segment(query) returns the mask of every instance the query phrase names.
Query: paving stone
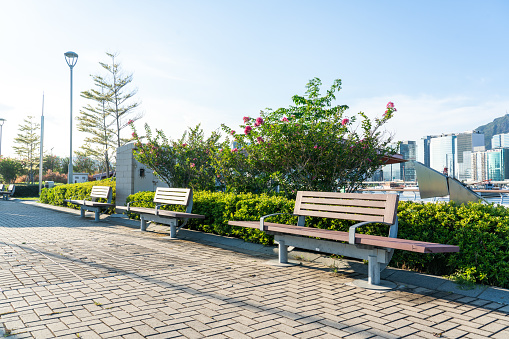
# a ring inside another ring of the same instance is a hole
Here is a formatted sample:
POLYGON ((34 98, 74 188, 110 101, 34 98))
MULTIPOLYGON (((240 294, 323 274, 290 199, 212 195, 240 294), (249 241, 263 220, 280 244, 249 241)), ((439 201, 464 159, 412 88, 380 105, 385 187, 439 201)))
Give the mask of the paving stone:
POLYGON ((51 208, 39 208, 38 204, 15 201, 0 202, 0 256, 0 297, 0 322, 16 328, 20 333, 15 338, 50 337, 73 338, 78 332, 82 338, 279 338, 433 338, 439 332, 448 337, 478 338, 482 337, 509 338, 509 306, 486 299, 407 285, 404 290, 378 293, 344 284, 362 275, 345 266, 340 275, 332 275, 326 265, 316 262, 281 268, 264 264, 271 255, 251 252, 211 243, 181 239, 169 241, 161 239, 168 234, 167 227, 151 225, 147 233, 138 232, 112 219, 104 219, 99 223, 79 218, 79 211, 60 213, 51 208))

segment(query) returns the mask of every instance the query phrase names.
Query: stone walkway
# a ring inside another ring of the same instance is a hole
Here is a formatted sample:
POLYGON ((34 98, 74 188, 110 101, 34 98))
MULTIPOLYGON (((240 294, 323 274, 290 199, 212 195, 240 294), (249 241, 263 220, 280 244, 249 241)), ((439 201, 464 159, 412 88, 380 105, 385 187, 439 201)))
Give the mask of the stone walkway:
POLYGON ((270 255, 222 248, 187 240, 168 240, 162 232, 140 232, 131 227, 121 226, 119 219, 108 218, 96 224, 90 218, 82 219, 75 213, 64 213, 17 201, 0 201, 0 334, 12 338, 203 338, 451 338, 509 338, 509 306, 503 304, 453 293, 441 292, 410 285, 388 293, 378 293, 347 285, 353 278, 348 272, 333 273, 328 266, 309 263, 288 267, 276 267, 265 264, 270 255))

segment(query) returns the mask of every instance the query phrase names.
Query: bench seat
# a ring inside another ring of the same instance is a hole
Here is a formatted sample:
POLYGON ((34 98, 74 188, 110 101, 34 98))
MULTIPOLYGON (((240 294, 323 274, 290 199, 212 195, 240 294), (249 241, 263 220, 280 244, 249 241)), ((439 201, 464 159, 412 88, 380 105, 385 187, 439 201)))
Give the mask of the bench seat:
MULTIPOLYGON (((205 217, 204 215, 200 215, 191 213, 179 212, 165 210, 157 209, 157 215, 164 217, 177 218, 191 218, 204 219, 205 217)), ((118 206, 115 208, 119 211, 140 214, 149 214, 156 215, 155 208, 137 207, 129 207, 129 212, 127 206, 118 206)))
POLYGON ((151 221, 163 224, 168 224, 170 227, 170 239, 176 239, 177 231, 186 225, 189 219, 205 219, 204 215, 195 214, 191 213, 193 204, 193 198, 192 189, 170 188, 157 187, 153 201, 155 208, 151 208, 131 206, 131 204, 136 202, 130 202, 125 206, 116 206, 116 210, 121 213, 134 213, 140 215, 140 231, 146 231, 147 221, 151 221), (185 206, 187 212, 179 212, 159 209, 160 207, 167 205, 180 205, 185 206), (184 220, 179 226, 178 224, 179 220, 184 220))
POLYGON ((100 219, 99 215, 102 210, 106 210, 115 206, 116 205, 111 203, 112 197, 112 187, 108 186, 93 186, 90 195, 89 200, 85 199, 65 199, 64 202, 80 206, 80 213, 82 218, 86 217, 85 216, 85 211, 90 211, 95 213, 95 220, 97 223, 100 219), (96 199, 106 199, 108 202, 100 202, 96 199))
POLYGON ((268 222, 266 219, 282 213, 271 214, 261 217, 259 221, 229 221, 228 225, 255 228, 274 236, 279 248, 279 263, 288 263, 288 246, 320 252, 341 255, 368 261, 368 285, 380 285, 380 273, 389 263, 396 249, 422 253, 438 253, 459 252, 458 246, 403 239, 397 238, 398 228, 398 220, 397 211, 399 196, 394 194, 375 194, 298 191, 292 216, 298 217, 297 226, 268 222), (356 221, 355 225, 350 226, 348 232, 306 227, 306 217, 327 218, 356 221), (384 224, 390 226, 388 237, 362 234, 357 233, 356 230, 369 224, 384 224))
MULTIPOLYGON (((451 245, 433 243, 395 238, 384 237, 372 235, 356 234, 355 239, 355 244, 362 245, 366 245, 380 247, 384 247, 421 253, 434 253, 459 252, 459 247, 451 245)), ((313 237, 331 240, 349 242, 349 233, 347 232, 290 225, 265 222, 264 225, 267 233, 279 233, 313 237)), ((260 221, 229 221, 228 225, 260 229, 260 221)))

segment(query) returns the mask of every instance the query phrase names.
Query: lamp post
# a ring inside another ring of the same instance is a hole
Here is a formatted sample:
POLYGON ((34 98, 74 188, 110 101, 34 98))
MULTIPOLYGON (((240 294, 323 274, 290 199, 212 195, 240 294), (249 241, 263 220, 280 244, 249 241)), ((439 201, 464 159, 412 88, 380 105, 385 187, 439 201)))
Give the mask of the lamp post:
POLYGON ((4 123, 7 120, 3 118, 0 118, 0 156, 2 155, 1 151, 1 147, 2 133, 2 127, 4 123))
POLYGON ((65 59, 67 63, 70 68, 70 153, 68 171, 68 184, 71 184, 73 179, 73 174, 72 153, 72 106, 73 108, 72 101, 73 75, 73 68, 76 64, 78 59, 78 55, 74 52, 69 51, 69 52, 64 53, 65 59))

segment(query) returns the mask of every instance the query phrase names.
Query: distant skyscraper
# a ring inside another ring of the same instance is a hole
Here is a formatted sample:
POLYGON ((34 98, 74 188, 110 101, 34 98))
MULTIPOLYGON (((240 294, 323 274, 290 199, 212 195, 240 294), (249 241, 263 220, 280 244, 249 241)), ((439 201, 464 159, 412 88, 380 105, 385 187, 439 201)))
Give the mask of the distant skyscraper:
POLYGON ((416 144, 416 160, 424 165, 429 167, 430 165, 430 142, 431 136, 425 136, 418 140, 416 144))
POLYGON ((410 161, 396 164, 387 165, 382 167, 383 179, 387 181, 397 180, 412 181, 416 181, 415 174, 415 167, 413 161, 417 160, 416 159, 416 141, 401 141, 398 151, 403 157, 405 159, 410 161))
POLYGON ((509 148, 509 134, 497 134, 492 137, 492 149, 499 148, 509 148))
POLYGON ((452 134, 445 134, 438 136, 432 136, 430 142, 430 167, 441 173, 446 173, 451 176, 453 176, 455 172, 456 143, 456 135, 452 134))
POLYGON ((456 146, 455 171, 454 175, 458 180, 463 181, 472 180, 472 170, 471 155, 474 150, 479 147, 484 147, 484 134, 474 131, 465 132, 457 134, 456 142, 456 146))

